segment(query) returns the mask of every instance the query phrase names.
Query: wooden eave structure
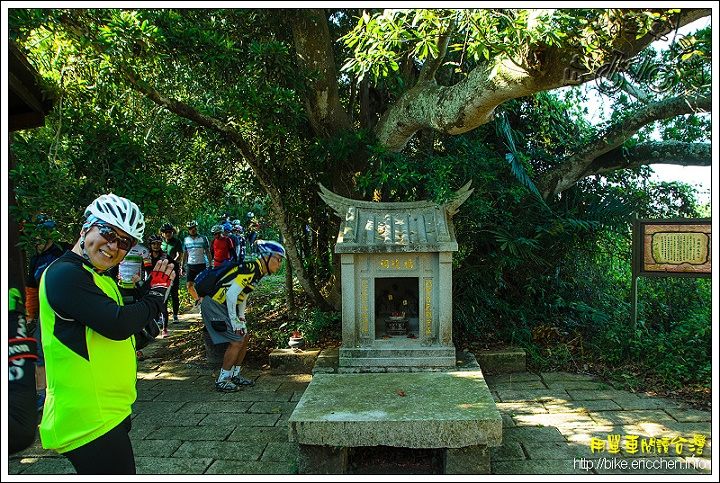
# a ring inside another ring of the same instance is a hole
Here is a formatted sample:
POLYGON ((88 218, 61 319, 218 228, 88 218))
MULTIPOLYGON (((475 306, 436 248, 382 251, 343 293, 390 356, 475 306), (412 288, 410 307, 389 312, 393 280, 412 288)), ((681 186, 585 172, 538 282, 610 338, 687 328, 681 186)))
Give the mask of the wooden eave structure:
POLYGON ((45 117, 53 107, 53 100, 45 98, 39 84, 39 74, 30 64, 25 56, 13 42, 9 40, 8 53, 8 116, 9 131, 11 132, 39 127, 45 125, 45 117))

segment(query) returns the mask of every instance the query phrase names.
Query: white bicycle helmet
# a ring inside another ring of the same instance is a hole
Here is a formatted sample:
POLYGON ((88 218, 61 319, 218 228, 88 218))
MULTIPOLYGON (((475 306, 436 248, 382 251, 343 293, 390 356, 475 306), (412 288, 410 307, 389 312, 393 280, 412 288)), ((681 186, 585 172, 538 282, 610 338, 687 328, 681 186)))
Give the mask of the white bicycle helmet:
POLYGON ((91 216, 122 229, 135 239, 138 243, 142 243, 145 224, 144 217, 138 206, 128 199, 110 193, 97 197, 86 209, 84 215, 87 219, 91 216))
POLYGON ((285 259, 286 253, 284 247, 279 243, 274 241, 266 240, 259 240, 255 242, 255 248, 256 252, 260 255, 267 255, 278 254, 285 259))
POLYGON ((211 229, 211 233, 213 234, 222 232, 223 230, 221 226, 219 225, 214 225, 211 229))

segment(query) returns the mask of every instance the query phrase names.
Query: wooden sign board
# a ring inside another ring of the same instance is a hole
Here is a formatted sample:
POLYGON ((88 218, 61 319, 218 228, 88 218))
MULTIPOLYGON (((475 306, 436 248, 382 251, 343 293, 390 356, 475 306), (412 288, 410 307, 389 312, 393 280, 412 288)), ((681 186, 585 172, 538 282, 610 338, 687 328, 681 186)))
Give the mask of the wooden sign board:
POLYGON ((633 268, 634 276, 661 277, 711 277, 711 219, 690 219, 636 219, 634 223, 633 236, 633 268))

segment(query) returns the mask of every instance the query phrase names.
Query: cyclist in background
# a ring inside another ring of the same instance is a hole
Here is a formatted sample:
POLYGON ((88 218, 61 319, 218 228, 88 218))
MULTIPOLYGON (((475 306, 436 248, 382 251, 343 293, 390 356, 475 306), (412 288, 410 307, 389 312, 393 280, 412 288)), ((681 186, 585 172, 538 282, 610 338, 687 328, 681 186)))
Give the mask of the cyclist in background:
POLYGON ((186 226, 190 234, 183 239, 183 261, 182 263, 183 271, 186 275, 186 288, 194 300, 194 306, 199 305, 199 297, 194 287, 194 281, 198 274, 207 268, 212 257, 210 250, 210 244, 207 237, 198 233, 197 223, 194 220, 187 222, 186 226))
POLYGON ((232 243, 229 239, 224 236, 222 225, 214 225, 211 229, 213 239, 210 245, 211 253, 213 262, 213 266, 217 267, 227 260, 232 258, 231 254, 233 250, 232 243))
POLYGON ((245 258, 246 244, 246 239, 243 233, 244 230, 239 219, 233 221, 233 231, 238 243, 236 247, 237 260, 240 262, 243 262, 245 258))
POLYGON ((166 222, 161 226, 160 231, 164 239, 161 249, 166 253, 169 261, 173 263, 179 275, 174 280, 170 295, 173 311, 173 320, 178 322, 179 306, 179 283, 181 274, 181 263, 183 258, 182 243, 179 239, 175 237, 176 230, 172 223, 166 222))
MULTIPOLYGON (((150 265, 146 270, 146 278, 149 277, 150 272, 157 263, 159 261, 167 259, 167 254, 161 250, 163 238, 158 234, 154 234, 149 237, 147 242, 150 247, 150 265)), ((167 305, 163 303, 158 319, 160 322, 163 338, 167 336, 168 320, 168 315, 167 305)))
POLYGON ((254 380, 242 378, 241 367, 248 347, 249 339, 245 317, 245 310, 248 297, 262 277, 267 274, 274 274, 279 270, 285 257, 285 249, 280 243, 273 241, 258 240, 255 248, 260 257, 258 259, 242 263, 230 269, 228 273, 222 277, 220 285, 212 296, 203 297, 201 304, 202 319, 214 344, 229 343, 224 355, 220 373, 216 381, 216 390, 222 392, 234 392, 245 386, 254 385, 254 380))

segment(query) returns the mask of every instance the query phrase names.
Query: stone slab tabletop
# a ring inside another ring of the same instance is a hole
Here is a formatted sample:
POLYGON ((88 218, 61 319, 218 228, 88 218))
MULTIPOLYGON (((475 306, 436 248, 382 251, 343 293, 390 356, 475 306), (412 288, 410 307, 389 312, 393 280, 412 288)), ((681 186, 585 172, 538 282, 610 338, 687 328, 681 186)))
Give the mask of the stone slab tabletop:
POLYGON ((449 372, 328 374, 316 374, 301 398, 289 419, 290 440, 302 444, 347 446, 351 447, 380 445, 415 448, 455 448, 478 445, 497 446, 502 445, 502 419, 480 370, 449 372))

